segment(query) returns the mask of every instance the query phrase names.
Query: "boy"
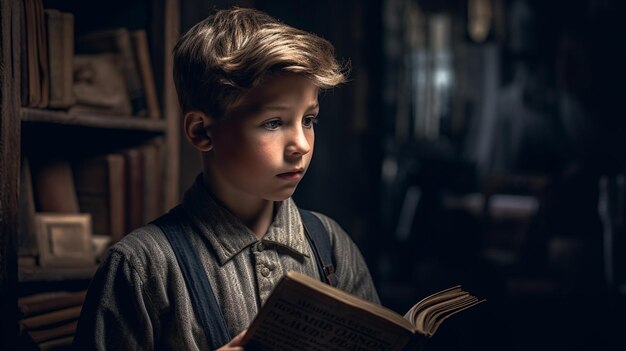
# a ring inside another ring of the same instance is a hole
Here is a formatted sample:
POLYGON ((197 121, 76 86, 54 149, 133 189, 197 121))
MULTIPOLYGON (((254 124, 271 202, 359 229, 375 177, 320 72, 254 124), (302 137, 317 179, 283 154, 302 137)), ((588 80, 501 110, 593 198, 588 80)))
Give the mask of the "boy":
MULTIPOLYGON (((318 90, 334 87, 345 81, 341 67, 334 58, 331 44, 315 35, 290 27, 257 10, 234 8, 219 11, 196 25, 181 37, 174 50, 174 77, 184 117, 184 129, 187 139, 201 154, 203 170, 175 210, 180 216, 167 215, 185 229, 184 236, 192 242, 201 262, 203 274, 207 276, 225 320, 229 338, 238 335, 220 350, 238 349, 241 336, 284 273, 292 269, 322 280, 312 247, 306 237, 299 211, 291 197, 311 161, 314 144, 314 129, 319 111, 318 90)), ((208 350, 212 344, 203 329, 175 253, 161 227, 153 223, 133 231, 111 248, 91 284, 78 327, 75 344, 80 349, 151 349, 208 350)), ((371 301, 379 302, 369 271, 357 247, 336 222, 321 214, 315 214, 329 235, 339 288, 371 301)))

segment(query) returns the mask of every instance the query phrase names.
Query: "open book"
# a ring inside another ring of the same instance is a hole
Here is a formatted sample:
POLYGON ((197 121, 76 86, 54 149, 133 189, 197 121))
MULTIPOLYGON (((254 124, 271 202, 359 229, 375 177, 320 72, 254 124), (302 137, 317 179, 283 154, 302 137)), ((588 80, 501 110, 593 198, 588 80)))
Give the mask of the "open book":
POLYGON ((464 291, 458 286, 447 289, 426 297, 411 308, 404 317, 387 308, 364 300, 307 276, 296 272, 288 272, 280 281, 246 332, 243 343, 246 349, 261 350, 328 350, 332 351, 349 350, 420 350, 428 340, 448 317, 481 303, 485 299, 479 299, 464 291))

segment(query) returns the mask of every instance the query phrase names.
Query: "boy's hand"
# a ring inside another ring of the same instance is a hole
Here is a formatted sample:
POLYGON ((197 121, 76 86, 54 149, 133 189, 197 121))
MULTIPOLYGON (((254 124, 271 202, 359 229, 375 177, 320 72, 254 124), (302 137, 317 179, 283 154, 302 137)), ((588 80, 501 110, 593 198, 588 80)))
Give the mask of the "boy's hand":
POLYGON ((217 350, 215 351, 242 351, 244 350, 243 346, 239 346, 245 334, 246 330, 244 330, 241 332, 236 336, 227 344, 221 347, 217 350))

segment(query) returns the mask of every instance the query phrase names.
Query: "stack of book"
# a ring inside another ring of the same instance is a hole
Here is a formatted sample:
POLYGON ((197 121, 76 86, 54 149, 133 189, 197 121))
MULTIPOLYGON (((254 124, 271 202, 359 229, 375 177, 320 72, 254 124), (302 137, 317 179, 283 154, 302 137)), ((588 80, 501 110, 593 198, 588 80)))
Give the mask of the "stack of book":
POLYGON ((49 109, 62 109, 74 114, 99 114, 125 116, 134 116, 157 119, 161 117, 150 53, 147 33, 144 29, 130 30, 123 27, 88 33, 75 33, 75 19, 72 13, 44 7, 43 0, 25 0, 21 9, 24 13, 21 34, 22 38, 20 50, 25 61, 22 67, 22 105, 26 107, 49 109))
POLYGON ((57 253, 73 251, 72 256, 80 255, 90 262, 97 263, 108 247, 133 230, 155 219, 166 210, 163 206, 164 189, 159 180, 165 172, 163 163, 165 146, 163 138, 157 137, 137 146, 113 150, 107 153, 64 159, 43 159, 23 157, 21 174, 22 182, 20 191, 22 223, 19 238, 20 272, 32 266, 32 270, 40 266, 71 269, 84 266, 80 261, 76 264, 66 260, 57 253), (38 222, 54 216, 59 229, 52 233, 49 226, 43 226, 38 222), (81 238, 92 243, 82 253, 76 251, 77 240, 81 238), (89 224, 79 226, 84 233, 75 232, 80 220, 84 216, 89 216, 89 224), (64 244, 71 245, 61 249, 50 245, 64 244), (64 214, 65 224, 58 218, 64 214))
POLYGON ((80 291, 58 291, 37 293, 32 295, 25 296, 18 298, 18 306, 21 317, 19 322, 20 330, 23 336, 31 340, 41 350, 70 350, 76 329, 79 316, 86 294, 86 290, 80 291))

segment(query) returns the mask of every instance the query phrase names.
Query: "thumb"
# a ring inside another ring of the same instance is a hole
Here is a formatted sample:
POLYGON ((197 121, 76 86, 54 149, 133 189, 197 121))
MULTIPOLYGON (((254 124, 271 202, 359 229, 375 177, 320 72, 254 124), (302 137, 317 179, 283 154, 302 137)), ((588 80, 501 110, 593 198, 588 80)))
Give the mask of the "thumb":
POLYGON ((227 344, 229 346, 240 346, 243 339, 247 330, 248 329, 245 329, 242 331, 227 344))

